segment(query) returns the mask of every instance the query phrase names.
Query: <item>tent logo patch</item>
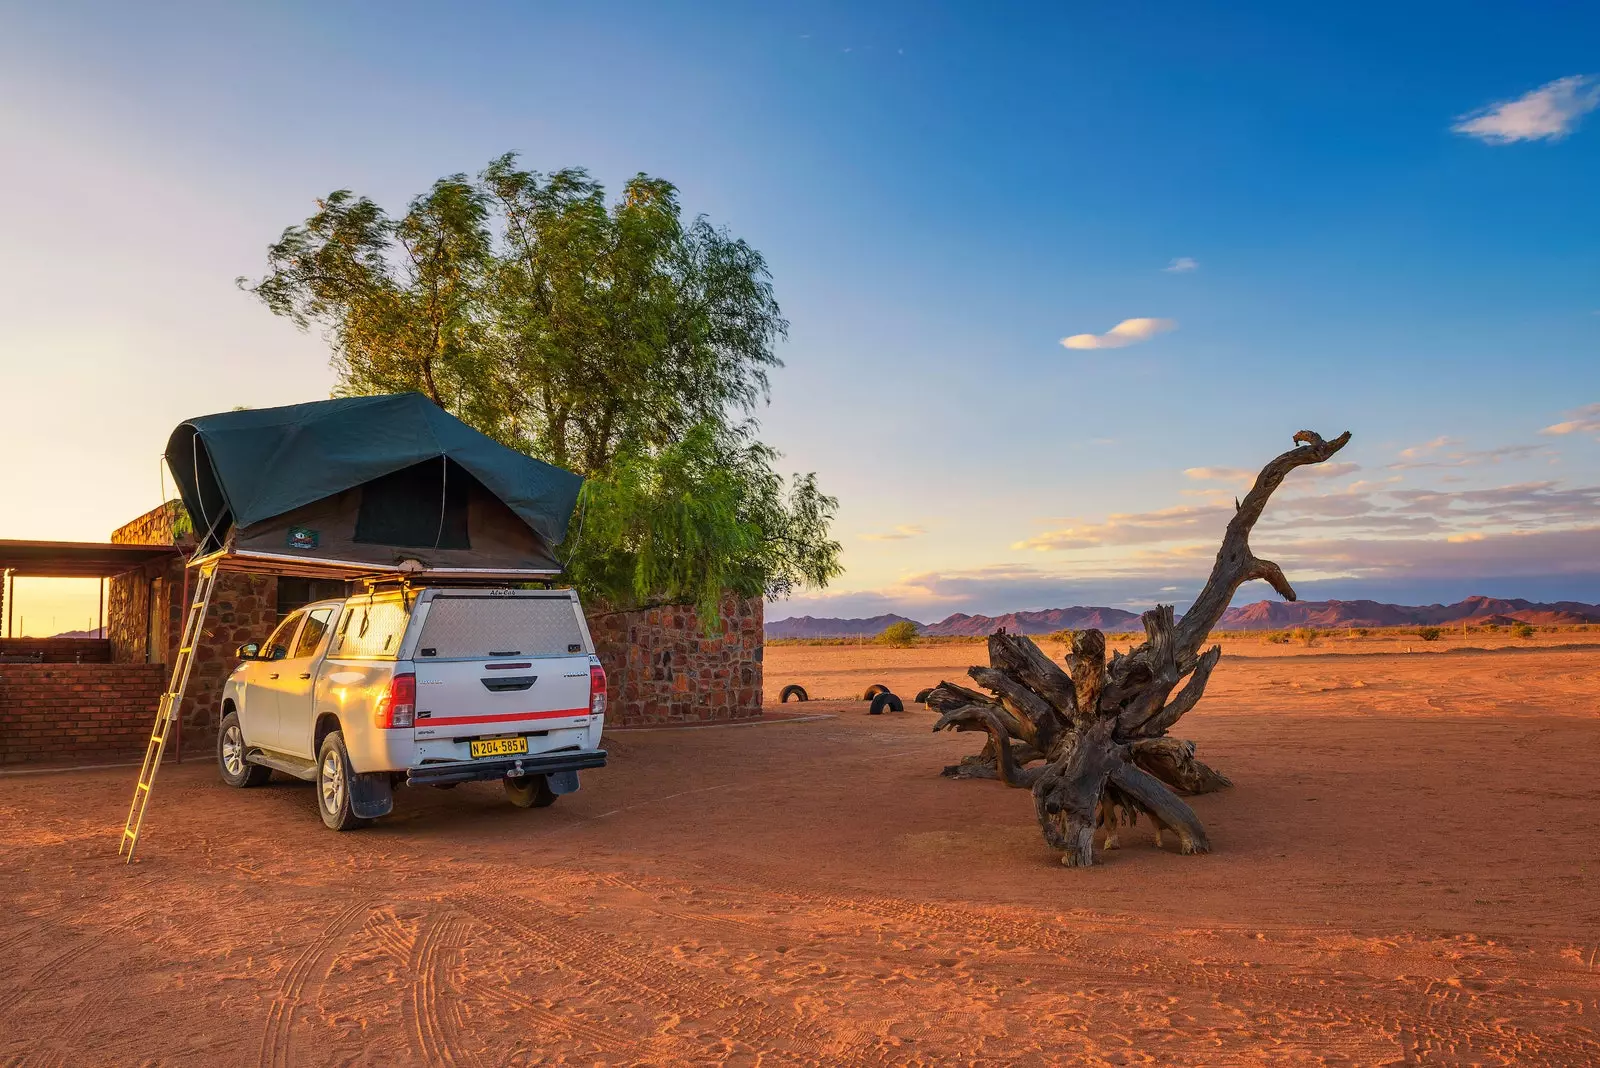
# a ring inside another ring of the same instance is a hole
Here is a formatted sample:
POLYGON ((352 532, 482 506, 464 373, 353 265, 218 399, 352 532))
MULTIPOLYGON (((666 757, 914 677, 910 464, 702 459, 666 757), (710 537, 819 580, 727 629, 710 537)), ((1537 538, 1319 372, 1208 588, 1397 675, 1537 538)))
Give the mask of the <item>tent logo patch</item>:
POLYGON ((287 544, 289 548, 299 550, 315 550, 319 543, 319 532, 305 527, 292 527, 287 532, 287 544))

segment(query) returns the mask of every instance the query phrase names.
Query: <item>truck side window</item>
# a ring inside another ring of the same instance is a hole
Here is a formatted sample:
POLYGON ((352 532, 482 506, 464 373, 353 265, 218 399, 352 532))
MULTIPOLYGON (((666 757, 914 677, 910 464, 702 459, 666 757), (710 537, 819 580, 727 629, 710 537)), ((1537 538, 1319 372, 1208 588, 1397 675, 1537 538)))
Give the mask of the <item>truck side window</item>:
POLYGON ((287 654, 287 647, 304 613, 297 611, 282 621, 272 634, 262 646, 262 656, 267 660, 280 659, 287 654), (283 649, 284 653, 275 655, 275 649, 283 649))
POLYGON ((310 611, 304 626, 301 631, 293 655, 294 659, 313 657, 321 645, 324 637, 329 629, 334 610, 331 606, 310 611))

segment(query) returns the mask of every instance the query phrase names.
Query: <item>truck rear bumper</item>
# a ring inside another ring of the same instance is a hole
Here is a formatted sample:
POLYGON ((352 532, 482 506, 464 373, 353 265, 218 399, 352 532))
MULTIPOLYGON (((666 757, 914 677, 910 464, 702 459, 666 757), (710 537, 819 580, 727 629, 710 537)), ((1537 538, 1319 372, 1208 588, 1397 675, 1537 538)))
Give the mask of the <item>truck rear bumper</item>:
POLYGON ((408 768, 406 774, 406 784, 410 786, 433 785, 584 770, 602 767, 606 764, 607 754, 605 750, 569 750, 565 751, 494 759, 434 763, 408 768))

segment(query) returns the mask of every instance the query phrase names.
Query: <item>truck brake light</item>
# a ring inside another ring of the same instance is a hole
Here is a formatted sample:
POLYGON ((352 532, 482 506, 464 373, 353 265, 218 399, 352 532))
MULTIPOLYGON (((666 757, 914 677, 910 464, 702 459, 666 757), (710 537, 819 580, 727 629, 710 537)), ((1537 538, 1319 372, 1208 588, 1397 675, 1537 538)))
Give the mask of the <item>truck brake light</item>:
POLYGON ((607 700, 607 679, 603 667, 598 664, 592 664, 590 674, 591 685, 590 704, 590 715, 601 716, 606 714, 607 700))
POLYGON ((416 678, 414 674, 395 674, 391 679, 386 692, 380 697, 375 710, 376 727, 386 729, 411 728, 414 724, 416 693, 416 678))

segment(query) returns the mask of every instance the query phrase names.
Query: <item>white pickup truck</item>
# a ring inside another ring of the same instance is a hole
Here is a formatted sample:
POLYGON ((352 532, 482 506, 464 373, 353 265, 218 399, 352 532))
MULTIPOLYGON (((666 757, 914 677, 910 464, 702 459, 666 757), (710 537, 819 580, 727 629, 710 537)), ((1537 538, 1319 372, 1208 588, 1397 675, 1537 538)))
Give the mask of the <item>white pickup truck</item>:
POLYGON ((263 785, 274 770, 316 783, 321 818, 329 828, 345 831, 389 812, 397 784, 451 787, 464 781, 501 779, 512 802, 522 807, 542 807, 578 787, 577 772, 606 764, 600 741, 606 707, 606 680, 575 593, 565 590, 459 589, 429 588, 382 591, 307 605, 287 616, 265 643, 240 646, 241 663, 224 685, 217 748, 222 781, 234 787, 263 785))

